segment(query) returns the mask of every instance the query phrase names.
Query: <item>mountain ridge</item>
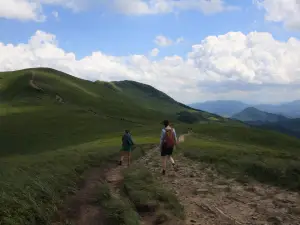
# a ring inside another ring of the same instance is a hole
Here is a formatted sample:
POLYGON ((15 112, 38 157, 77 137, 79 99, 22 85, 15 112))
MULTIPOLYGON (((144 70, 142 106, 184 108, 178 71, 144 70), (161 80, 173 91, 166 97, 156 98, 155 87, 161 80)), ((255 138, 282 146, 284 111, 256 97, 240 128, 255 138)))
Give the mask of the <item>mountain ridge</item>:
POLYGON ((266 122, 277 122, 281 121, 288 120, 288 118, 280 115, 274 114, 272 113, 264 112, 254 107, 248 107, 242 111, 232 116, 231 118, 239 120, 245 122, 251 122, 255 121, 266 122))
POLYGON ((296 100, 279 104, 248 104, 241 101, 231 100, 218 100, 214 101, 205 101, 207 102, 188 104, 192 107, 199 109, 217 114, 221 116, 225 116, 230 117, 239 112, 247 108, 248 107, 254 107, 262 111, 268 112, 271 113, 283 115, 283 116, 292 118, 296 118, 300 117, 300 100, 296 100))

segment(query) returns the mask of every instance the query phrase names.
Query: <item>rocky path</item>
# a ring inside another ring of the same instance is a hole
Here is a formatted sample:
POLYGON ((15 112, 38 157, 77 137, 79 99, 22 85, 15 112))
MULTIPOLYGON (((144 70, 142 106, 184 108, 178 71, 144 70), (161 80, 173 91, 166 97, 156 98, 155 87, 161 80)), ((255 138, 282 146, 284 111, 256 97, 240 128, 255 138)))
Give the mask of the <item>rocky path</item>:
MULTIPOLYGON (((175 192, 177 196, 185 207, 186 218, 185 225, 221 225, 225 224, 278 225, 300 225, 300 198, 299 193, 286 191, 278 188, 257 183, 247 184, 242 184, 232 179, 227 179, 216 172, 213 168, 208 165, 189 160, 180 154, 174 156, 178 168, 177 172, 170 168, 165 176, 161 175, 160 155, 158 150, 150 150, 148 154, 134 163, 144 165, 157 177, 165 188, 168 188, 175 192)), ((184 136, 181 140, 184 141, 184 136)))

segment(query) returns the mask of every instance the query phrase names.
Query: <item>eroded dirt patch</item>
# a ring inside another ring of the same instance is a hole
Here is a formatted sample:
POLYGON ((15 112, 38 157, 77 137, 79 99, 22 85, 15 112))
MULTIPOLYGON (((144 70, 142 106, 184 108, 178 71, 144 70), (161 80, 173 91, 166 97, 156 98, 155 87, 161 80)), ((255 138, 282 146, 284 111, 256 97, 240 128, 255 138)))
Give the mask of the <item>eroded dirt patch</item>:
POLYGON ((247 183, 243 184, 231 179, 226 178, 219 174, 209 165, 190 160, 180 155, 174 156, 178 167, 176 172, 171 167, 165 176, 161 175, 160 157, 159 152, 153 150, 137 162, 147 167, 160 181, 164 187, 173 190, 184 206, 187 217, 185 224, 204 225, 231 224, 252 224, 269 225, 273 224, 296 225, 300 224, 300 198, 299 193, 287 191, 279 188, 257 183, 247 183))

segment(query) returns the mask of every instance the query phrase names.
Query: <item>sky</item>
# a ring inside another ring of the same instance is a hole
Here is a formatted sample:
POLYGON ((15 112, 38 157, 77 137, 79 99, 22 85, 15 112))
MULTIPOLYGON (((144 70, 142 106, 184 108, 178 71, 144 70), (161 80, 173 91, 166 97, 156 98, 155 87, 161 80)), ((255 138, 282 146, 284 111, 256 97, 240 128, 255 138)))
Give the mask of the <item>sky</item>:
POLYGON ((80 78, 95 81, 133 80, 151 85, 177 100, 186 104, 211 100, 239 100, 248 103, 276 103, 296 100, 300 98, 300 0, 0 0, 0 71, 8 71, 36 67, 49 67, 60 70, 80 78))

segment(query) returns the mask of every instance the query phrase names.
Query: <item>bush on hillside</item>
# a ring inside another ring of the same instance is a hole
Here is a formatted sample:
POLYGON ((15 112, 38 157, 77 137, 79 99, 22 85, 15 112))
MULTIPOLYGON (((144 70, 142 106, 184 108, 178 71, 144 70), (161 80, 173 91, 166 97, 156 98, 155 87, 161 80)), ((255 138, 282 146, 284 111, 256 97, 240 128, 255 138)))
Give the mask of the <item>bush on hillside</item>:
POLYGON ((186 111, 182 111, 178 113, 178 120, 185 123, 189 123, 190 124, 195 123, 199 121, 199 118, 194 114, 190 112, 186 111))

